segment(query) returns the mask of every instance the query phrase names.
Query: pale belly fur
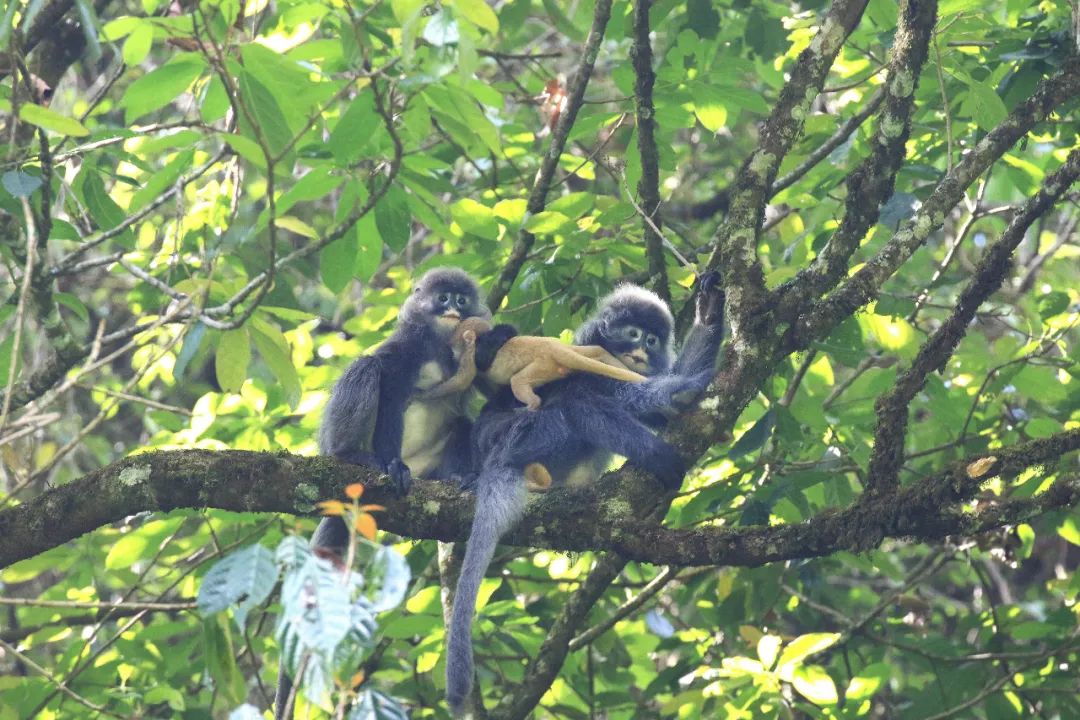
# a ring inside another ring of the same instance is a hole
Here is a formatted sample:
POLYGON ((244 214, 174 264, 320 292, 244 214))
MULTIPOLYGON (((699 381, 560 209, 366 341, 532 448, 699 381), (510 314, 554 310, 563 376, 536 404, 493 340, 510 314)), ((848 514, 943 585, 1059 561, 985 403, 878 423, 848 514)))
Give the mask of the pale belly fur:
MULTIPOLYGON (((402 439, 401 458, 415 477, 423 477, 437 468, 441 460, 451 423, 462 414, 464 404, 461 397, 450 396, 429 402, 413 401, 408 405, 404 414, 404 426, 402 439)), ((426 390, 444 380, 446 375, 437 363, 430 362, 422 366, 416 385, 416 390, 426 390)))

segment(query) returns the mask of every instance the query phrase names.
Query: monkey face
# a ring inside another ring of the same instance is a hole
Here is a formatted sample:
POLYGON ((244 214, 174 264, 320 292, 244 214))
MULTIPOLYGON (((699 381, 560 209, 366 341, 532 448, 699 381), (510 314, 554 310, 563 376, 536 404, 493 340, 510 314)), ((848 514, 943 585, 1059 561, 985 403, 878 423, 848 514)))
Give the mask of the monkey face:
POLYGON ((455 268, 438 268, 427 273, 417 283, 412 294, 403 307, 401 315, 405 321, 430 323, 442 334, 450 334, 461 320, 470 317, 490 317, 488 311, 480 302, 478 289, 475 282, 464 272, 455 268))
POLYGON ((601 345, 629 369, 644 375, 654 375, 669 371, 672 360, 671 339, 674 321, 667 306, 655 293, 633 285, 623 285, 601 301, 598 313, 578 330, 575 342, 586 345, 601 345))

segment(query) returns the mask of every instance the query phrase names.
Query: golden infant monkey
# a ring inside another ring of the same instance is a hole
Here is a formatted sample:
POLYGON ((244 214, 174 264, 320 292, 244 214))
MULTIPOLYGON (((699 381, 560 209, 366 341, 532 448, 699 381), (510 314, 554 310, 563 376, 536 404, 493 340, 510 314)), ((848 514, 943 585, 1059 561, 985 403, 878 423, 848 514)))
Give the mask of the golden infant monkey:
MULTIPOLYGON (((493 384, 510 385, 513 395, 530 410, 539 409, 541 401, 534 388, 565 376, 574 371, 588 372, 627 382, 639 383, 645 381, 645 377, 628 369, 605 349, 597 345, 581 346, 567 345, 554 338, 530 336, 515 336, 506 341, 495 355, 490 367, 480 374, 493 384)), ((459 365, 455 374, 439 384, 419 394, 419 400, 428 401, 446 395, 463 392, 474 380, 478 372, 475 362, 475 344, 477 336, 491 330, 491 325, 482 318, 472 317, 461 320, 451 337, 450 344, 459 365)), ((543 464, 533 463, 525 468, 526 487, 532 491, 544 491, 550 488, 552 477, 543 464)))

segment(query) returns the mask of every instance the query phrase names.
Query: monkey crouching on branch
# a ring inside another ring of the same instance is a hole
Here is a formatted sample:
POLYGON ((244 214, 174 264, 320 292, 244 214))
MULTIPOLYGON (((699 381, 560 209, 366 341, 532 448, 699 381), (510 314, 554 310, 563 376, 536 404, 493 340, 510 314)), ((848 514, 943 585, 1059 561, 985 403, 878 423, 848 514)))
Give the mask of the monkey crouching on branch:
MULTIPOLYGON (((408 492, 413 477, 448 477, 472 472, 471 424, 466 415, 468 386, 427 398, 423 393, 445 381, 457 368, 449 340, 459 323, 470 318, 490 319, 490 313, 480 300, 478 286, 468 274, 456 268, 436 268, 423 275, 399 310, 395 332, 371 354, 355 360, 337 382, 325 408, 319 434, 320 451, 351 463, 370 466, 390 475, 402 495, 408 492)), ((324 517, 311 542, 318 551, 341 556, 349 542, 348 528, 340 517, 324 517)), ((292 684, 282 660, 275 704, 275 718, 292 716, 287 706, 292 684)), ((485 337, 497 343, 501 335, 494 332, 485 337)), ((495 353, 486 349, 481 340, 481 347, 488 356, 495 353)))
POLYGON ((475 514, 454 598, 447 643, 447 697, 453 714, 460 715, 471 689, 474 674, 471 629, 478 590, 500 537, 518 521, 526 504, 526 478, 535 483, 538 475, 557 485, 578 485, 591 482, 606 470, 614 453, 655 475, 669 492, 679 487, 687 467, 675 449, 652 432, 677 410, 688 405, 711 381, 723 333, 723 295, 716 272, 701 278, 694 324, 676 361, 672 362, 673 318, 667 305, 653 293, 635 286, 621 286, 604 299, 593 317, 576 332, 575 344, 600 346, 630 370, 647 376, 645 383, 635 384, 591 374, 575 374, 540 388, 541 406, 532 412, 518 406, 508 393, 497 394, 481 413, 474 430, 480 472, 476 482, 477 497, 475 514))

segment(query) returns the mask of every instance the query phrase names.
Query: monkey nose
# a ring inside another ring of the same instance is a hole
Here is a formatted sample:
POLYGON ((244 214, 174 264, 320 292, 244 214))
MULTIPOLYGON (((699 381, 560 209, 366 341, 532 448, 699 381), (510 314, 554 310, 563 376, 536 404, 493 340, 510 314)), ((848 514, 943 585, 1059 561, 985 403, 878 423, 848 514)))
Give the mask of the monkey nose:
POLYGON ((648 359, 647 355, 644 351, 639 349, 626 354, 627 356, 636 361, 642 363, 646 363, 648 359))

